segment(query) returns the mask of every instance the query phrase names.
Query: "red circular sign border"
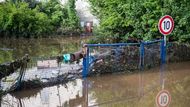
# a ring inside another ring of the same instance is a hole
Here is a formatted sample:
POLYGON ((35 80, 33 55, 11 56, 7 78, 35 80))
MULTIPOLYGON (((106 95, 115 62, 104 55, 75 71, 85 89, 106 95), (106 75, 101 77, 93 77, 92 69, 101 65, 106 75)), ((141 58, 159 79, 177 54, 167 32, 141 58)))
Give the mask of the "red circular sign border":
POLYGON ((170 96, 169 91, 165 90, 163 90, 159 92, 156 97, 156 103, 158 107, 168 107, 169 103, 170 104, 171 100, 171 94, 170 96), (169 101, 167 102, 170 102, 165 106, 163 106, 159 105, 158 101, 159 103, 159 96, 163 93, 165 92, 169 97, 169 101))
POLYGON ((160 32, 164 35, 169 35, 172 31, 174 27, 174 21, 172 17, 168 15, 166 15, 162 17, 159 21, 158 27, 160 32), (161 25, 163 21, 165 18, 169 18, 171 20, 172 24, 172 28, 167 32, 163 31, 163 28, 162 30, 161 25))

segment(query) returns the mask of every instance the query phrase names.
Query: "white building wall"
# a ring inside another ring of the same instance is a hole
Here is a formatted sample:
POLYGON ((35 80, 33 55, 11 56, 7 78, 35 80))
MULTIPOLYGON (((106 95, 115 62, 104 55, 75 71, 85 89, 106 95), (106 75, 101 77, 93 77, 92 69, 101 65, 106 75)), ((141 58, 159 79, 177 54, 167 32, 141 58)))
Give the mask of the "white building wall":
POLYGON ((93 22, 93 25, 99 25, 99 20, 93 15, 92 14, 90 10, 90 3, 89 5, 88 0, 76 0, 76 7, 77 13, 79 16, 82 23, 85 22, 89 22, 89 21, 93 22))
MULTIPOLYGON (((93 22, 94 27, 95 25, 99 25, 99 20, 93 15, 92 14, 90 10, 90 5, 88 1, 89 0, 76 0, 76 5, 75 3, 76 7, 76 10, 81 22, 82 27, 84 23, 87 22, 93 22)), ((63 5, 66 3, 67 3, 68 0, 60 0, 63 5)))

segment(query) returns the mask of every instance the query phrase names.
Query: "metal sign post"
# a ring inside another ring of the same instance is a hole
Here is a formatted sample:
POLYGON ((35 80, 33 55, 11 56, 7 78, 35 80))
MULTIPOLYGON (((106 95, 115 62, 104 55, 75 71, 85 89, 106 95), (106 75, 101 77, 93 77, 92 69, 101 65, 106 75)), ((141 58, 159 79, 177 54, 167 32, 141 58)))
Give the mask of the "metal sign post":
POLYGON ((166 35, 164 35, 164 45, 166 48, 166 41, 167 43, 166 36, 166 35))
POLYGON ((170 103, 171 99, 171 97, 169 93, 169 91, 165 90, 164 89, 165 82, 164 73, 165 69, 166 57, 167 40, 166 36, 170 34, 173 30, 174 26, 174 21, 172 17, 168 15, 163 16, 160 20, 159 19, 158 27, 161 34, 163 34, 163 40, 161 46, 161 60, 162 64, 161 62, 160 77, 160 82, 162 89, 158 94, 156 98, 156 103, 158 107, 168 107, 170 103))
POLYGON ((164 38, 163 36, 164 44, 164 50, 163 48, 164 52, 164 56, 162 57, 162 61, 160 62, 165 63, 166 62, 166 58, 164 57, 166 54, 166 40, 167 42, 166 36, 170 34, 173 30, 174 26, 174 21, 172 17, 168 15, 163 16, 159 21, 158 26, 158 27, 161 34, 163 34, 164 38))

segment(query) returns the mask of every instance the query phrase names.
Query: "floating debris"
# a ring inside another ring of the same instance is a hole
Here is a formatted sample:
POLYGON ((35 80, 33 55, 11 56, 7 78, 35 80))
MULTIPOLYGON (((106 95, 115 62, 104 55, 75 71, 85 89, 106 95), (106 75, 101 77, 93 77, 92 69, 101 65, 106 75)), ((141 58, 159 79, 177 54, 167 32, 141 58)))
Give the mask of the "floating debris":
POLYGON ((29 60, 30 60, 28 55, 26 54, 25 56, 20 59, 18 59, 12 62, 8 62, 6 63, 0 64, 0 79, 1 79, 6 76, 8 76, 16 71, 23 66, 29 62, 29 60))

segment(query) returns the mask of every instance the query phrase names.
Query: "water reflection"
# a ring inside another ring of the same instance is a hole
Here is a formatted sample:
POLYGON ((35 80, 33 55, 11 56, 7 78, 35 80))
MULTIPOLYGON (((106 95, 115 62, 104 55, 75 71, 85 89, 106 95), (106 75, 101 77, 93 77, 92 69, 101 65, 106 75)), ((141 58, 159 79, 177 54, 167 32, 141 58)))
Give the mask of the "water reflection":
MULTIPOLYGON (((94 95, 97 100, 96 104, 89 106, 93 106, 110 107, 110 106, 125 107, 156 107, 155 99, 158 92, 162 89, 162 85, 160 83, 160 71, 159 73, 160 68, 154 68, 156 69, 149 70, 142 73, 141 72, 136 74, 127 74, 111 75, 107 75, 99 77, 93 77, 88 79, 93 83, 92 88, 88 89, 90 93, 93 92, 95 93, 94 95)), ((166 89, 170 92, 172 97, 172 101, 170 105, 172 107, 188 107, 190 103, 189 101, 188 103, 190 96, 190 66, 189 68, 190 62, 185 62, 187 63, 179 63, 167 65, 165 71, 164 77, 165 81, 165 89, 166 89), (182 97, 180 94, 183 94, 183 99, 182 97)))
MULTIPOLYGON (((12 104, 14 104, 11 106, 26 107, 74 107, 78 106, 87 107, 85 103, 82 102, 87 102, 86 99, 87 93, 88 95, 87 91, 84 90, 88 89, 84 87, 88 85, 82 85, 85 84, 85 81, 80 80, 82 79, 77 79, 77 80, 70 82, 64 85, 60 85, 51 87, 44 88, 40 90, 30 90, 19 92, 12 93, 7 95, 4 97, 3 98, 3 102, 8 101, 10 104, 8 107, 12 104), (82 91, 83 90, 85 91, 82 91)), ((6 103, 1 103, 1 105, 6 107, 6 103)))
POLYGON ((87 39, 88 41, 88 38, 86 37, 67 37, 61 38, 50 38, 32 39, 4 39, 0 38, 0 56, 3 56, 1 57, 0 58, 0 63, 13 60, 21 57, 25 55, 26 53, 30 55, 29 56, 33 58, 33 60, 41 58, 55 56, 63 53, 74 52, 80 49, 82 45, 83 42, 84 44, 87 39))
MULTIPOLYGON (((64 85, 60 85, 41 89, 31 90, 22 91, 6 95, 6 96, 2 97, 2 101, 1 106, 4 107, 9 107, 4 103, 8 102, 14 106, 32 107, 88 107, 86 106, 95 107, 93 106, 108 107, 156 107, 155 98, 157 94, 162 88, 160 84, 160 76, 159 67, 154 69, 143 72, 132 74, 124 74, 104 75, 92 77, 85 79, 77 79, 68 83, 64 85)), ((184 62, 186 63, 171 64, 166 66, 165 79, 165 88, 170 92, 172 97, 172 101, 170 105, 172 107, 189 107, 190 103, 190 62, 184 62)))

